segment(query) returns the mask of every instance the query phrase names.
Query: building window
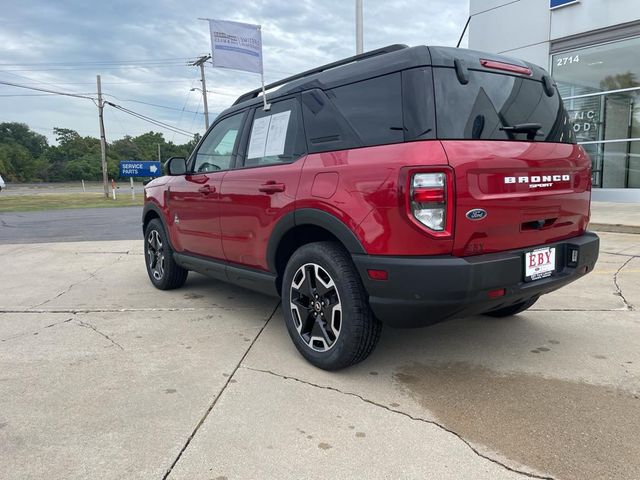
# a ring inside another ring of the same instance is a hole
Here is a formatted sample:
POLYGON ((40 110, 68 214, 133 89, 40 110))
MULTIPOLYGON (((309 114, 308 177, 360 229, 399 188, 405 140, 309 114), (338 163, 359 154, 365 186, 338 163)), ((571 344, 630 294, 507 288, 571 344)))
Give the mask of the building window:
POLYGON ((571 119, 577 140, 590 155, 593 163, 594 186, 608 188, 640 188, 640 36, 623 40, 554 54, 551 59, 552 73, 571 119))

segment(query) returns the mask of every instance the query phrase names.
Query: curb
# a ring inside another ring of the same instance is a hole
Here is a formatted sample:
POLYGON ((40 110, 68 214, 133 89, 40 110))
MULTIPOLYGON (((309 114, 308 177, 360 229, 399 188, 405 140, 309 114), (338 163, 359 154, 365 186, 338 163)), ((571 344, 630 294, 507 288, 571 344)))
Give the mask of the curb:
POLYGON ((621 233, 640 234, 640 226, 631 225, 613 224, 593 223, 589 223, 589 229, 595 231, 617 233, 621 233))

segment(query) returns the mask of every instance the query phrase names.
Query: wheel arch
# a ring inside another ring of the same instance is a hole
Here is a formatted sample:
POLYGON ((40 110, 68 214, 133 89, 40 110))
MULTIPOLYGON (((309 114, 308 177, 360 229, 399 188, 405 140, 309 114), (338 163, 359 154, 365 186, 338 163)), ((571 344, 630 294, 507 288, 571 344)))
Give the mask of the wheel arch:
POLYGON ((366 252, 361 243, 351 229, 335 216, 322 210, 312 209, 301 209, 286 215, 277 223, 272 232, 267 249, 267 263, 269 270, 277 275, 277 289, 281 290, 282 275, 288 260, 295 250, 303 245, 318 241, 335 241, 341 244, 348 252, 358 254, 365 254, 366 252))

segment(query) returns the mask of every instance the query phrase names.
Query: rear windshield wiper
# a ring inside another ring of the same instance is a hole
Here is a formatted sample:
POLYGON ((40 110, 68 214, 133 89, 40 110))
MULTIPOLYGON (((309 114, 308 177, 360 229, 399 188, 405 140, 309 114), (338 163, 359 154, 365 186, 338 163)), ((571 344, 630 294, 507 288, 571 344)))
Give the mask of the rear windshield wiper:
POLYGON ((538 132, 542 127, 542 125, 538 123, 521 123, 523 124, 507 125, 502 126, 498 129, 510 133, 527 133, 527 140, 533 140, 536 135, 543 135, 543 132, 538 132))

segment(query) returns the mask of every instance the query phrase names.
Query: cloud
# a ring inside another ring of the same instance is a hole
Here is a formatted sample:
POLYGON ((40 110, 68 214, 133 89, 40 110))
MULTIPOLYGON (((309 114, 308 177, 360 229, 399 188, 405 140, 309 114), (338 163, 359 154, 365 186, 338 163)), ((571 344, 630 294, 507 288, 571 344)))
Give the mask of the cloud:
MULTIPOLYGON (((0 21, 0 80, 60 90, 95 94, 96 75, 101 74, 105 97, 130 109, 189 131, 202 133, 204 129, 201 93, 189 89, 200 86, 198 68, 187 65, 187 61, 210 51, 207 23, 197 19, 210 17, 262 24, 263 33, 265 76, 267 82, 355 54, 354 1, 271 0, 224 4, 224 14, 219 10, 219 2, 200 0, 169 1, 155 0, 92 2, 84 0, 23 0, 5 11, 0 21), (172 107, 163 109, 130 100, 172 107)), ((366 51, 393 43, 455 45, 468 15, 468 0, 393 1, 364 0, 364 40, 366 51)), ((6 95, 29 95, 35 93, 0 84, 0 121, 20 121, 30 125, 53 140, 52 127, 72 128, 84 135, 99 135, 96 108, 92 101, 63 97, 6 95)), ((214 114, 229 106, 239 94, 259 86, 259 76, 251 74, 207 68, 210 111, 214 114)), ((111 141, 126 134, 135 135, 158 128, 112 109, 106 109, 105 116, 107 135, 111 141)), ((170 132, 163 132, 168 139, 181 142, 189 139, 170 132)))

